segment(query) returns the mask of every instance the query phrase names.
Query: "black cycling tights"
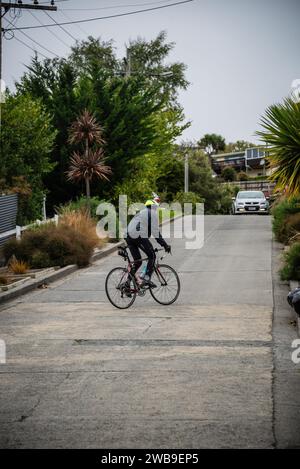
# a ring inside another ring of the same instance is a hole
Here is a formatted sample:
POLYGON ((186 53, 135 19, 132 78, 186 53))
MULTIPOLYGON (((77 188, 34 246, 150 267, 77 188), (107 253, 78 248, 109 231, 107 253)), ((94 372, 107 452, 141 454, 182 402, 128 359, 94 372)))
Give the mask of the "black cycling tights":
POLYGON ((128 236, 126 239, 129 248, 132 256, 135 262, 132 272, 134 274, 140 267, 142 265, 140 249, 145 252, 148 258, 148 262, 147 267, 146 274, 151 277, 154 267, 156 255, 153 247, 149 239, 145 238, 139 238, 141 237, 135 239, 128 236))

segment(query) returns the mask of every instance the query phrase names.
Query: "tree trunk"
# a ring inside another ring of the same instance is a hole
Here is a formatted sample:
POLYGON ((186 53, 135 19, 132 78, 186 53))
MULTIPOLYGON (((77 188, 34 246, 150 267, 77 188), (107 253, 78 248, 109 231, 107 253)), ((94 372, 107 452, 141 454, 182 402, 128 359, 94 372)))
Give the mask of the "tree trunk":
MULTIPOLYGON (((86 188, 86 199, 87 197, 86 204, 89 215, 91 215, 91 211, 90 196, 90 182, 89 177, 87 177, 85 178, 86 188)), ((85 154, 87 160, 88 158, 88 152, 89 148, 88 143, 88 139, 86 139, 85 146, 85 154)))
POLYGON ((90 181, 88 177, 85 178, 86 186, 86 202, 87 208, 89 215, 91 214, 91 210, 90 197, 90 181))

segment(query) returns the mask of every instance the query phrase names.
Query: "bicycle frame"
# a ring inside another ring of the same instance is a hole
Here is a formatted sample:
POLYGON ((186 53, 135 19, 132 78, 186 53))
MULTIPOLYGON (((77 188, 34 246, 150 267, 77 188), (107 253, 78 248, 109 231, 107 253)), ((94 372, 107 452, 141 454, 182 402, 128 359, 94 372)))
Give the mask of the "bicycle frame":
MULTIPOLYGON (((118 288, 122 285, 124 276, 130 274, 134 264, 145 261, 147 261, 150 259, 148 257, 142 258, 138 260, 134 261, 130 261, 129 256, 127 250, 128 246, 120 248, 123 250, 124 254, 124 260, 128 262, 127 266, 127 270, 122 277, 117 288, 118 288)), ((159 279, 162 279, 162 285, 166 285, 167 283, 162 274, 159 268, 159 259, 156 259, 154 267, 154 271, 159 279)), ((137 293, 141 290, 140 286, 136 281, 136 280, 135 276, 131 274, 133 280, 135 285, 135 289, 133 289, 129 290, 133 293, 137 293)), ((164 250, 163 248, 161 249, 157 249, 156 247, 155 252, 158 252, 164 250)), ((164 255, 160 257, 160 261, 164 258, 166 254, 164 254, 164 255)), ((141 288, 144 290, 145 290, 145 288, 141 288)))

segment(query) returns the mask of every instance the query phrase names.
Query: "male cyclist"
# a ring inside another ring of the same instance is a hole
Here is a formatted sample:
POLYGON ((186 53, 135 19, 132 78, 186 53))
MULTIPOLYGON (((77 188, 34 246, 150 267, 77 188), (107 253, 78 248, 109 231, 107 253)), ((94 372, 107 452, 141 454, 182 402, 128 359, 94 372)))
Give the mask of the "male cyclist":
POLYGON ((132 272, 134 276, 142 264, 140 249, 145 252, 148 258, 147 268, 143 280, 136 276, 138 282, 147 285, 151 288, 155 288, 157 286, 151 281, 151 277, 154 268, 156 255, 152 244, 149 239, 152 235, 160 245, 164 248, 166 252, 170 252, 171 248, 163 238, 159 230, 158 209, 160 201, 159 196, 153 193, 153 199, 145 202, 145 208, 135 215, 128 225, 126 240, 132 256, 135 262, 132 272))

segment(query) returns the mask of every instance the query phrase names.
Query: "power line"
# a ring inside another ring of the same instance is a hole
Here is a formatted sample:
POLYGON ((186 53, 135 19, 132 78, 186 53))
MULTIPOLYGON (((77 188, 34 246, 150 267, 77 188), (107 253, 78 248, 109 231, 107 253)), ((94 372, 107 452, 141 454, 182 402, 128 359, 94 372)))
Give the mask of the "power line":
POLYGON ((46 56, 42 53, 34 49, 20 39, 18 37, 14 36, 14 39, 21 43, 28 48, 34 52, 37 53, 43 57, 47 59, 48 57, 46 56))
POLYGON ((80 23, 89 22, 105 19, 111 19, 113 18, 126 16, 133 15, 141 13, 146 12, 157 10, 188 3, 195 1, 193 0, 184 0, 182 1, 176 2, 166 5, 145 9, 132 11, 132 12, 123 13, 112 15, 102 17, 83 19, 85 20, 79 20, 67 22, 53 24, 49 24, 42 26, 30 26, 19 28, 12 28, 9 30, 14 30, 35 29, 45 27, 61 26, 63 25, 76 24, 80 23))
MULTIPOLYGON (((86 32, 80 25, 76 24, 75 25, 77 28, 79 30, 87 36, 90 34, 86 32)), ((59 12, 62 13, 63 16, 68 20, 72 21, 70 17, 65 12, 65 11, 60 9, 59 12)))
MULTIPOLYGON (((69 48, 70 46, 62 39, 53 32, 50 28, 46 27, 47 31, 51 34, 62 43, 67 47, 69 48)), ((31 14, 43 27, 44 25, 41 20, 37 17, 35 16, 33 12, 29 11, 30 15, 31 14)))
MULTIPOLYGON (((62 30, 70 37, 71 37, 76 43, 77 39, 63 27, 62 24, 69 24, 67 23, 59 23, 53 18, 52 17, 46 10, 45 13, 56 25, 60 27, 61 31, 62 30)), ((46 25, 49 26, 54 26, 53 24, 51 25, 46 25)))
POLYGON ((161 0, 161 1, 142 3, 129 4, 123 5, 114 5, 102 7, 92 8, 73 8, 61 9, 59 10, 60 12, 64 11, 96 11, 109 9, 124 8, 141 6, 154 5, 165 3, 166 0, 161 0))
MULTIPOLYGON (((22 34, 31 41, 38 45, 38 46, 42 48, 51 54, 57 57, 59 57, 58 55, 50 50, 49 49, 38 42, 26 33, 21 30, 20 33, 22 34)), ((9 23, 12 24, 7 18, 3 18, 9 23)))
MULTIPOLYGON (((6 2, 0 1, 0 81, 2 78, 2 35, 9 31, 13 31, 13 29, 17 29, 12 22, 11 24, 15 27, 14 28, 6 29, 2 28, 2 20, 7 13, 11 14, 11 9, 13 9, 15 13, 20 14, 20 11, 24 9, 28 10, 32 10, 32 9, 36 10, 45 11, 45 10, 52 11, 57 11, 57 6, 54 5, 54 1, 51 1, 51 5, 40 5, 37 0, 32 3, 23 3, 21 0, 16 3, 16 0, 13 3, 12 1, 6 2)), ((22 43, 24 42, 18 39, 16 39, 22 43)), ((44 46, 41 47, 48 51, 44 46)), ((29 47, 25 42, 24 44, 28 47, 29 47)), ((17 28, 21 30, 24 28, 17 28)), ((52 52, 49 53, 56 55, 52 52)), ((32 40, 32 38, 29 39, 32 40)))

